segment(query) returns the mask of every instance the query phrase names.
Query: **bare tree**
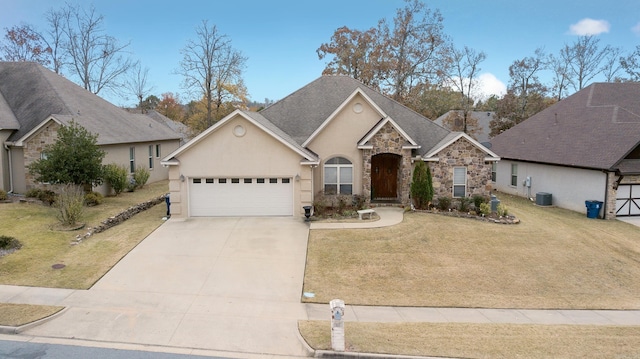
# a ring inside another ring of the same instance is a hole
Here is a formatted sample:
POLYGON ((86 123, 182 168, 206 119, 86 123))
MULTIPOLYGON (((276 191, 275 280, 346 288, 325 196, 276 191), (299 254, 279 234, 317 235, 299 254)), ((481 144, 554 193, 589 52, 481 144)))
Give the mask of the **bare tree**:
POLYGON ((134 64, 126 54, 126 50, 131 43, 121 44, 113 37, 106 34, 103 28, 104 19, 102 15, 97 14, 93 6, 87 10, 68 4, 60 12, 50 11, 49 16, 50 33, 56 34, 56 24, 62 24, 62 32, 64 36, 63 46, 69 61, 69 70, 73 76, 77 77, 84 88, 96 94, 105 89, 115 90, 123 85, 122 78, 134 64))
POLYGON ((622 69, 620 58, 622 54, 622 49, 619 47, 609 47, 609 51, 607 51, 603 60, 602 73, 604 76, 606 82, 613 82, 619 79, 618 74, 622 69))
POLYGON ((469 115, 473 105, 472 92, 477 84, 477 77, 481 69, 478 65, 487 58, 485 52, 477 52, 473 49, 466 46, 462 49, 457 49, 451 46, 449 53, 449 62, 450 66, 446 76, 448 81, 460 94, 460 108, 462 111, 463 132, 468 133, 467 123, 469 119, 469 115))
POLYGON ((404 8, 398 9, 394 21, 394 28, 390 31, 383 19, 379 26, 381 32, 387 40, 387 59, 389 74, 386 83, 389 92, 395 100, 402 101, 412 90, 417 83, 434 83, 441 72, 443 62, 441 57, 446 49, 447 38, 443 31, 443 17, 437 9, 432 11, 422 2, 418 0, 404 0, 407 4, 404 8))
POLYGON ((603 68, 602 64, 607 55, 611 51, 611 47, 607 45, 603 48, 599 48, 599 40, 593 36, 581 36, 578 40, 569 47, 569 51, 571 51, 573 60, 570 64, 570 69, 573 79, 572 84, 577 92, 587 85, 598 75, 603 72, 603 68))
POLYGON ((130 72, 128 80, 126 82, 126 87, 131 93, 135 95, 138 101, 138 106, 142 114, 145 112, 143 104, 144 98, 152 91, 152 87, 148 83, 148 75, 149 69, 145 67, 144 70, 138 61, 133 67, 130 72))
POLYGON ((527 110, 529 98, 533 94, 544 96, 547 90, 545 86, 540 81, 538 76, 541 71, 547 68, 547 63, 545 59, 544 49, 538 48, 533 56, 526 57, 520 60, 516 60, 509 68, 510 80, 509 90, 519 99, 519 110, 518 119, 514 120, 518 123, 529 116, 527 110))
POLYGON ((206 109, 205 127, 211 126, 215 121, 220 120, 220 114, 225 101, 243 100, 246 92, 241 76, 247 59, 231 46, 231 40, 225 35, 220 34, 215 25, 209 26, 207 21, 203 20, 196 28, 197 39, 189 40, 187 44, 181 51, 183 58, 180 63, 180 68, 176 72, 184 77, 183 87, 189 91, 199 93, 205 101, 206 109))
POLYGON ((630 81, 640 81, 640 45, 638 45, 633 52, 626 56, 620 58, 620 62, 621 66, 628 75, 630 81))
POLYGON ((5 41, 0 44, 0 49, 1 59, 5 61, 23 61, 36 62, 46 66, 49 64, 48 54, 51 50, 43 40, 37 31, 36 31, 29 25, 26 24, 18 26, 14 26, 11 28, 7 28, 4 37, 5 41))
POLYGON ((49 27, 46 34, 43 38, 47 43, 49 48, 51 49, 50 53, 52 66, 53 66, 52 70, 56 73, 61 73, 66 57, 67 56, 63 46, 64 38, 65 19, 67 19, 66 9, 58 10, 50 9, 45 13, 46 20, 49 27))
POLYGON ((572 78, 570 71, 570 66, 573 61, 574 53, 568 45, 565 45, 560 51, 559 57, 550 54, 548 61, 549 67, 553 75, 552 80, 552 91, 554 92, 554 96, 558 101, 562 99, 564 95, 564 93, 571 84, 572 78))

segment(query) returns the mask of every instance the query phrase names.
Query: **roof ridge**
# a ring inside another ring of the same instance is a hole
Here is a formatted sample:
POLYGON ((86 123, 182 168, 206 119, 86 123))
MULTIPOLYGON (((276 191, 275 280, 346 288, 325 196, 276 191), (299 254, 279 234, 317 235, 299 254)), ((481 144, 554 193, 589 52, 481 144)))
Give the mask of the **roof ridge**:
MULTIPOLYGON (((52 71, 47 69, 43 66, 35 62, 33 63, 40 74, 49 87, 56 96, 57 102, 61 103, 63 107, 67 110, 69 114, 73 115, 73 111, 68 106, 66 102, 62 100, 60 93, 58 91, 57 87, 53 85, 48 77, 48 75, 45 70, 50 72, 57 76, 62 76, 52 71)), ((53 115, 53 112, 48 115, 53 115)), ((61 116, 65 114, 60 113, 61 116)))

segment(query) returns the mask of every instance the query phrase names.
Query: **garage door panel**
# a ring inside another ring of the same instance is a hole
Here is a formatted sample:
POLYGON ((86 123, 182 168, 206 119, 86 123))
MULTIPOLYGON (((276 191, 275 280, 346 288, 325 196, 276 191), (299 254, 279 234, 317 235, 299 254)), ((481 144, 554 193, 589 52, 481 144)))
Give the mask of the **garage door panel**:
POLYGON ((640 184, 636 185, 619 185, 617 190, 616 201, 616 216, 640 216, 640 184))
POLYGON ((258 178, 246 179, 241 178, 233 180, 228 178, 225 180, 215 179, 209 183, 203 179, 198 183, 190 182, 190 215, 195 217, 200 216, 289 216, 293 214, 293 186, 289 178, 282 178, 274 179, 264 178, 264 183, 258 183, 258 178))

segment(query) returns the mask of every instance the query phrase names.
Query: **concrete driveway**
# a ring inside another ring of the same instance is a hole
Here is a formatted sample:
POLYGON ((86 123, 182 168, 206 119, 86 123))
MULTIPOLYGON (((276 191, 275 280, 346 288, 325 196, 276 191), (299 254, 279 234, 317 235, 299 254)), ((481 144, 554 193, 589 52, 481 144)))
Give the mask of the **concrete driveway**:
POLYGON ((24 333, 32 335, 166 346, 238 352, 296 356, 306 354, 298 338, 297 319, 307 319, 306 307, 300 302, 305 264, 308 227, 301 219, 275 217, 271 218, 208 218, 181 220, 169 220, 149 236, 88 291, 75 291, 60 303, 71 308, 58 318, 24 333))

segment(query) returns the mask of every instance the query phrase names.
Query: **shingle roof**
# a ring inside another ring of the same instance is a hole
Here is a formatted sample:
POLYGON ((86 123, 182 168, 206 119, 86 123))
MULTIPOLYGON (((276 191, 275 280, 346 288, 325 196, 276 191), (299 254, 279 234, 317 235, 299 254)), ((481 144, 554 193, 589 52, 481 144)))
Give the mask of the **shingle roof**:
POLYGON ((430 120, 352 78, 345 76, 323 76, 261 111, 261 114, 301 145, 358 87, 422 147, 417 152, 422 156, 443 139, 450 131, 434 123, 430 120))
MULTIPOLYGON (((36 63, 22 62, 0 62, 0 93, 20 124, 20 128, 9 137, 9 141, 18 140, 48 118, 53 117, 63 123, 68 123, 72 119, 92 133, 98 134, 98 144, 108 144, 142 142, 164 140, 179 139, 180 135, 165 125, 148 116, 131 114, 36 63)), ((0 115, 2 110, 0 103, 0 115)))
MULTIPOLYGON (((478 142, 483 143, 489 142, 490 122, 495 118, 495 112, 489 111, 472 111, 470 114, 471 117, 477 120, 478 126, 478 132, 474 136, 478 142)), ((444 127, 443 124, 444 120, 453 114, 457 113, 461 116, 463 112, 462 110, 451 110, 434 120, 435 123, 444 127)), ((459 129, 452 129, 455 130, 461 130, 459 129)))
POLYGON ((640 143, 640 83, 595 83, 553 105, 492 139, 492 150, 504 159, 510 159, 596 169, 614 169, 621 160, 640 143))

